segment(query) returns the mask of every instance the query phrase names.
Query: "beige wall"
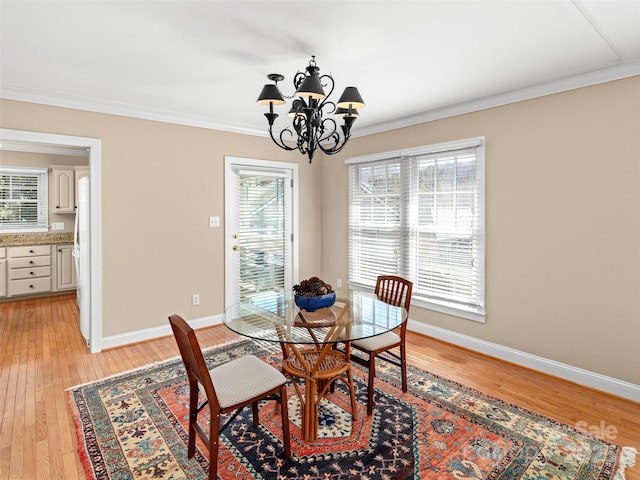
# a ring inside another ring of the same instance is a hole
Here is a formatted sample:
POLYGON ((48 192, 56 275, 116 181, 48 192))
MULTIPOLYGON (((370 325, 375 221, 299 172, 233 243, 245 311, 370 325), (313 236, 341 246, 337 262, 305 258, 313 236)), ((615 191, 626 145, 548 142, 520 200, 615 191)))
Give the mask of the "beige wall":
POLYGON ((321 161, 310 165, 302 156, 283 151, 272 144, 270 139, 28 103, 1 100, 1 128, 100 138, 102 142, 102 180, 103 290, 103 338, 168 324, 167 315, 178 312, 187 319, 201 318, 222 313, 224 309, 224 228, 208 228, 208 217, 214 215, 224 218, 224 156, 230 156, 300 162, 300 209, 302 213, 300 228, 300 275, 310 275, 321 270, 320 245, 321 223, 319 201, 321 193, 321 161), (191 293, 200 293, 201 306, 191 307, 191 293))
POLYGON ((640 385, 640 186, 640 77, 635 77, 352 140, 344 152, 334 157, 317 156, 312 165, 301 155, 280 151, 269 139, 102 114, 2 100, 0 124, 6 128, 102 138, 103 337, 165 324, 167 315, 176 311, 189 319, 222 313, 224 306, 224 231, 207 227, 208 215, 224 215, 224 155, 300 162, 300 278, 319 273, 328 281, 347 278, 347 170, 343 160, 352 156, 485 135, 487 146, 487 316, 485 325, 414 307, 412 319, 640 385), (202 305, 192 308, 189 297, 199 291, 202 305))
POLYGON ((443 328, 640 385, 640 76, 622 80, 544 97, 353 140, 340 157, 323 160, 323 275, 328 281, 347 277, 347 225, 348 171, 343 161, 348 157, 485 135, 486 139, 486 324, 479 323, 413 307, 410 318, 443 328))

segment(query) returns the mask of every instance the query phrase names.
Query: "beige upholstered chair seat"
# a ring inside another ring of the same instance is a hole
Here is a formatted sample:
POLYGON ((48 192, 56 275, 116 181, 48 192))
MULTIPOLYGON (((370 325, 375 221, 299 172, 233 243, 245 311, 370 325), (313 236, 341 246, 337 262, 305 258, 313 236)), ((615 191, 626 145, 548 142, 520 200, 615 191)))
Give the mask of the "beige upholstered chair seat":
POLYGON ((399 344, 401 340, 400 336, 393 332, 386 332, 386 333, 379 335, 352 342, 352 346, 370 351, 376 351, 388 347, 392 345, 399 344))
POLYGON ((252 355, 248 355, 233 360, 214 368, 209 371, 219 400, 220 407, 224 408, 243 403, 286 382, 286 378, 281 372, 252 355))

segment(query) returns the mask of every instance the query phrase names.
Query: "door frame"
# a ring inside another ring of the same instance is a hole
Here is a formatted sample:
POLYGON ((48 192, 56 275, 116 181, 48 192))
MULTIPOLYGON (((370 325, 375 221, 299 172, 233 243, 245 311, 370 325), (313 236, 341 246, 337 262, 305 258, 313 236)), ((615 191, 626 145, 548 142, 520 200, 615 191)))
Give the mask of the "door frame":
POLYGON ((235 203, 232 197, 233 191, 229 183, 235 175, 233 169, 237 167, 251 169, 251 168, 290 171, 293 184, 291 204, 291 230, 293 238, 291 249, 291 262, 293 283, 298 277, 298 258, 299 252, 298 209, 299 192, 298 187, 298 163, 225 156, 225 233, 225 309, 229 308, 233 302, 231 289, 227 288, 230 271, 232 248, 234 241, 232 237, 234 225, 232 207, 235 203))
POLYGON ((91 353, 96 353, 102 351, 102 242, 101 219, 101 139, 95 138, 63 135, 40 132, 0 128, 0 141, 15 142, 24 146, 24 151, 34 151, 38 148, 49 147, 56 148, 65 147, 86 148, 88 152, 89 165, 90 201, 90 278, 89 294, 90 300, 90 320, 91 330, 89 344, 91 353))

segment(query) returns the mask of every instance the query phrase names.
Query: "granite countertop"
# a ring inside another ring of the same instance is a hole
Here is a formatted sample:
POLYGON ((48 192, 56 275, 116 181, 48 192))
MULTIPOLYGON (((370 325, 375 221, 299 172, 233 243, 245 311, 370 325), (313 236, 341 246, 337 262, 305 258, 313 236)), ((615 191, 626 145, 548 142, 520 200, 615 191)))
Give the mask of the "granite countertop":
POLYGON ((16 234, 0 234, 0 247, 11 246, 38 245, 52 244, 73 243, 73 232, 64 232, 60 233, 38 233, 16 234))

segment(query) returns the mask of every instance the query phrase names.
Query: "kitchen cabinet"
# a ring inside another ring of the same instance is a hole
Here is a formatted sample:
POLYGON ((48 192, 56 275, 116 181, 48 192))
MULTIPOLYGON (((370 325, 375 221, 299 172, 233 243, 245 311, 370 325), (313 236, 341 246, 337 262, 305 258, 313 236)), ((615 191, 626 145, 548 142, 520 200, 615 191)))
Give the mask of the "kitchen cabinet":
POLYGON ((76 279, 75 260, 72 254, 74 244, 68 243, 53 245, 35 245, 0 247, 0 298, 19 296, 52 294, 76 289, 76 279))
POLYGON ((77 206, 77 184, 79 179, 89 175, 89 166, 51 166, 51 178, 50 183, 52 191, 52 197, 53 199, 52 206, 55 213, 75 213, 77 206))
POLYGON ((6 248, 4 247, 0 247, 0 298, 7 296, 7 283, 6 248))
POLYGON ((54 166, 52 169, 52 177, 50 184, 52 189, 53 207, 55 213, 75 213, 75 172, 73 167, 65 166, 54 166))
POLYGON ((7 248, 8 264, 7 272, 8 280, 8 289, 7 293, 9 297, 16 295, 34 294, 48 292, 52 291, 52 264, 51 245, 34 245, 32 246, 16 246, 7 248))
POLYGON ((71 290, 76 288, 76 272, 74 262, 74 258, 72 254, 73 250, 73 244, 62 244, 56 246, 55 278, 56 282, 55 287, 56 291, 71 290))

